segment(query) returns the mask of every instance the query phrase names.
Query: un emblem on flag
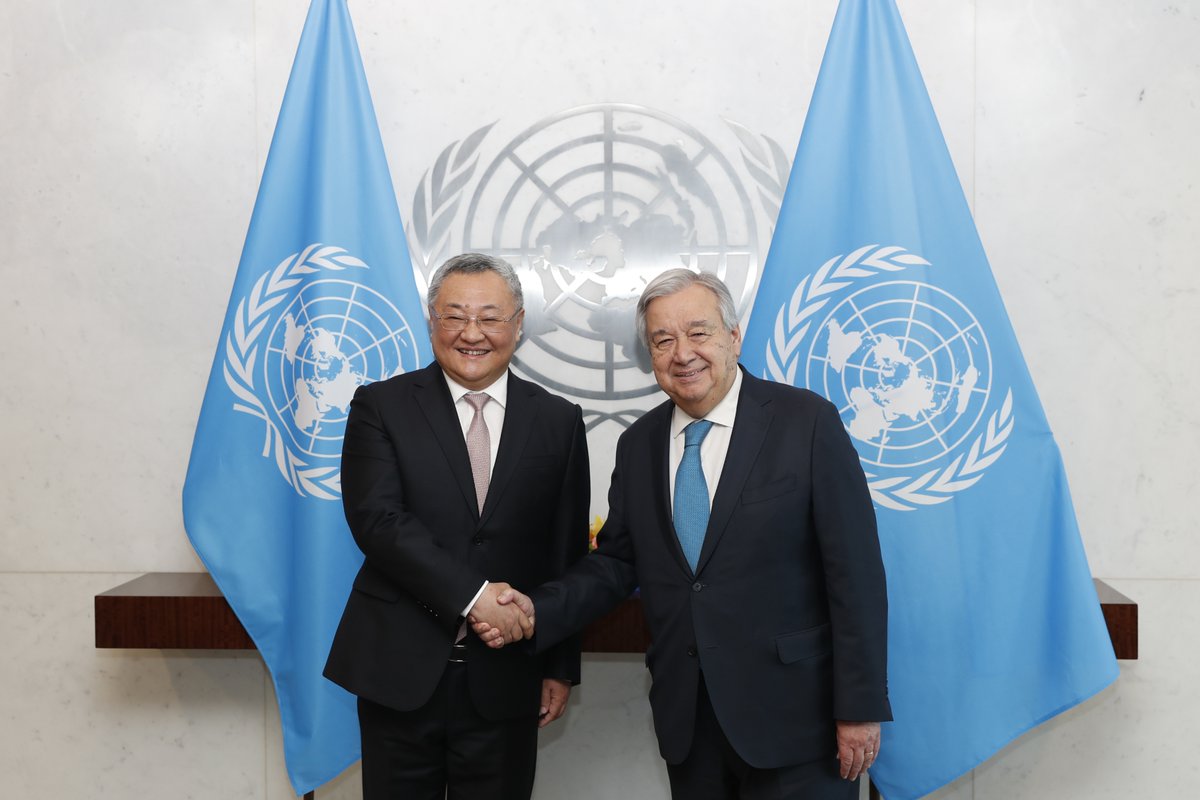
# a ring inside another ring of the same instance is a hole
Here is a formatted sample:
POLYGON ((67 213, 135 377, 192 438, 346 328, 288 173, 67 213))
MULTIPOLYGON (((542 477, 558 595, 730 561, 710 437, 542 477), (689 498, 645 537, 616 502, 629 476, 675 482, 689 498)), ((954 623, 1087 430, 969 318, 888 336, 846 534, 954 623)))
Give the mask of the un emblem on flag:
POLYGON ((882 275, 930 263, 902 248, 870 246, 826 262, 815 274, 804 278, 776 316, 775 334, 767 348, 767 374, 775 380, 802 385, 827 397, 836 405, 862 459, 874 501, 884 507, 902 511, 943 502, 982 479, 986 468, 1002 455, 1013 427, 1011 392, 1007 392, 999 409, 993 409, 994 381, 990 348, 983 328, 967 306, 945 290, 920 281, 878 279, 882 275))
POLYGON ((341 248, 316 244, 292 255, 258 279, 248 296, 238 303, 235 319, 226 339, 225 381, 238 400, 233 409, 261 419, 267 428, 262 456, 273 457, 282 476, 301 495, 330 500, 340 499, 340 453, 350 402, 359 385, 401 374, 416 366, 417 350, 413 332, 402 314, 388 299, 368 286, 344 276, 348 270, 366 270, 367 265, 341 248))
POLYGON ((818 327, 807 355, 807 386, 831 399, 840 409, 847 430, 859 443, 863 461, 879 467, 910 467, 938 460, 954 450, 973 430, 986 407, 991 388, 991 358, 985 334, 970 311, 952 295, 927 284, 909 281, 879 282, 854 292, 835 306, 818 327))

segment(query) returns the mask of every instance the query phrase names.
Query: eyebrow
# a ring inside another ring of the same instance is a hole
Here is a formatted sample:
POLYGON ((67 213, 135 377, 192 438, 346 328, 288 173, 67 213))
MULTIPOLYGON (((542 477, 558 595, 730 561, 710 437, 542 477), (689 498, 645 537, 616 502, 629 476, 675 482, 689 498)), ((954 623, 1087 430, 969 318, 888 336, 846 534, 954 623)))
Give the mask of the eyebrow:
MULTIPOLYGON (((468 309, 468 306, 460 303, 447 303, 445 307, 453 309, 460 309, 464 310, 468 309)), ((489 303, 482 306, 480 306, 480 310, 500 310, 501 306, 489 303)))
MULTIPOLYGON (((685 325, 685 332, 697 327, 706 329, 711 329, 715 328, 715 324, 708 320, 694 320, 685 325)), ((660 328, 648 333, 648 340, 658 339, 661 336, 674 336, 675 334, 663 328, 660 328)))
MULTIPOLYGON (((685 331, 698 327, 706 327, 704 328, 714 327, 714 323, 710 320, 702 319, 688 322, 684 327, 685 331)), ((651 336, 662 334, 670 335, 670 332, 664 328, 660 328, 651 332, 651 336)))

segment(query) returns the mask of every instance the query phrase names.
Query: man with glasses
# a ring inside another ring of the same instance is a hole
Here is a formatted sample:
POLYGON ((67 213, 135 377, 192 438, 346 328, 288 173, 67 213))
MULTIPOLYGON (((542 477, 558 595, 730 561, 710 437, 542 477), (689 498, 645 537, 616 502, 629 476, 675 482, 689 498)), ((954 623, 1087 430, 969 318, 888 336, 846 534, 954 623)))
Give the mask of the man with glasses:
POLYGON ((451 258, 436 271, 429 288, 430 337, 436 361, 424 369, 358 388, 351 406, 343 447, 342 490, 348 525, 365 558, 334 640, 324 675, 358 696, 363 755, 363 798, 530 798, 534 774, 537 729, 561 715, 572 685, 579 681, 579 642, 572 637, 535 658, 517 648, 490 649, 466 628, 467 619, 489 624, 507 643, 532 636, 534 622, 516 607, 495 602, 508 585, 526 590, 557 577, 587 552, 589 476, 585 431, 580 408, 508 372, 524 318, 522 289, 514 270, 502 259, 470 253, 451 258))

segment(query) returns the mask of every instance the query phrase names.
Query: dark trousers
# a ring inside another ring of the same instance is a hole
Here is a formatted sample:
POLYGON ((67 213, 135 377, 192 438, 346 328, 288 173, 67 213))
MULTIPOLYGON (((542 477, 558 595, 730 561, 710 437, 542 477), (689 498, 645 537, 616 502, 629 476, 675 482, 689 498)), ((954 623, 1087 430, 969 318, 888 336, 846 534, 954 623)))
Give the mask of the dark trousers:
POLYGON ((416 711, 398 711, 359 697, 358 705, 362 746, 363 800, 530 800, 534 778, 537 746, 536 714, 515 720, 489 721, 480 716, 469 696, 466 663, 450 663, 430 701, 416 711))
POLYGON ((724 734, 713 711, 704 681, 701 675, 693 742, 687 758, 678 765, 668 764, 668 772, 673 800, 858 800, 860 782, 843 780, 840 776, 838 760, 833 756, 809 763, 771 769, 761 769, 749 766, 733 749, 724 734))

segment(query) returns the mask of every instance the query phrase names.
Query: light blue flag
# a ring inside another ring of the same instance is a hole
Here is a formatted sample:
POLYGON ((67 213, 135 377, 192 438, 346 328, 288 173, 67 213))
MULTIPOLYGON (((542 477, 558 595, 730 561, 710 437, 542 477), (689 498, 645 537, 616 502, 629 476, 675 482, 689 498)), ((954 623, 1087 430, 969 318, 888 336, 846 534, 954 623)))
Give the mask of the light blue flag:
POLYGON ((814 390, 835 402, 862 458, 878 516, 890 601, 889 682, 895 722, 884 726, 881 753, 870 775, 888 800, 921 796, 967 772, 1023 732, 1099 691, 1117 677, 1117 667, 1083 551, 1059 452, 1012 330, 893 0, 842 0, 825 54, 744 342, 743 362, 756 374, 814 390))
POLYGON ((321 676, 332 637, 362 558, 346 526, 340 495, 340 451, 349 402, 358 385, 415 369, 428 358, 422 311, 374 112, 345 0, 313 0, 295 59, 234 284, 197 428, 183 494, 184 523, 195 549, 254 640, 271 673, 279 702, 288 772, 298 794, 328 781, 360 756, 354 698, 321 676))

